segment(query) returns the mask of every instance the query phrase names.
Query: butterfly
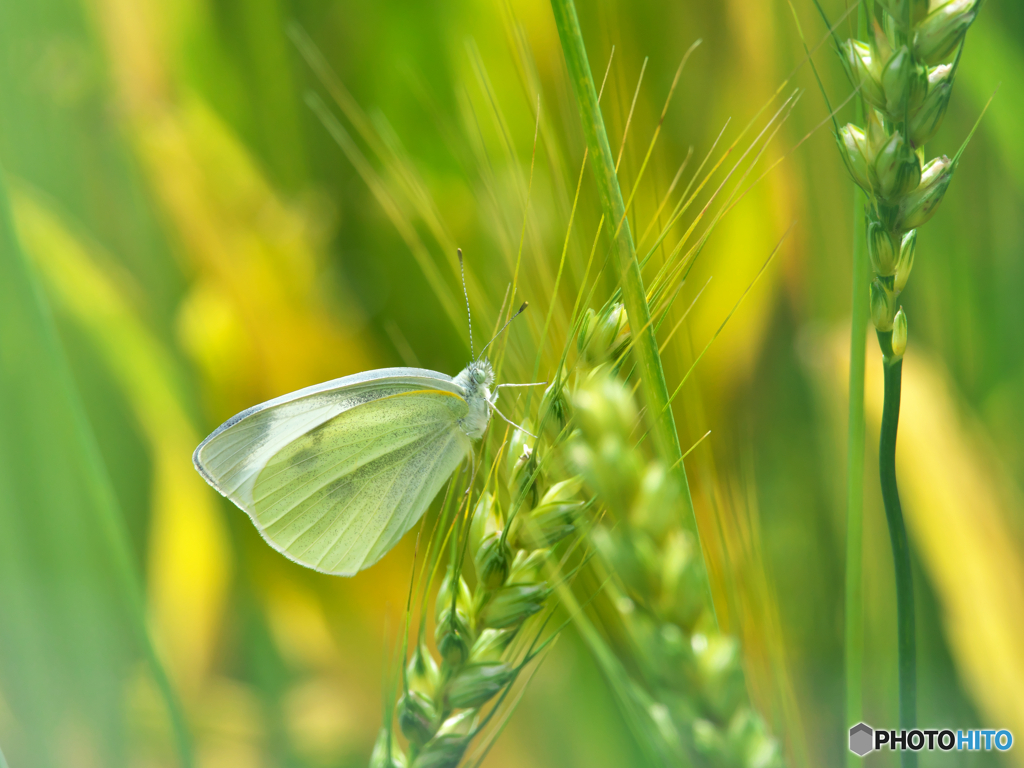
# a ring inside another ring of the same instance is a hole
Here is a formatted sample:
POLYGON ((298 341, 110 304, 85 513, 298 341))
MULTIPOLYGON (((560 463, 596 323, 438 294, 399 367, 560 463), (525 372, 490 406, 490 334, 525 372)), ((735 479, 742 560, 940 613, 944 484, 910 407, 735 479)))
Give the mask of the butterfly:
POLYGON ((215 430, 194 450, 193 465, 211 486, 247 513, 268 544, 291 560, 324 573, 351 576, 379 561, 421 517, 435 496, 485 433, 498 396, 492 365, 480 356, 454 377, 420 368, 387 368, 354 374, 278 397, 237 414, 215 430))

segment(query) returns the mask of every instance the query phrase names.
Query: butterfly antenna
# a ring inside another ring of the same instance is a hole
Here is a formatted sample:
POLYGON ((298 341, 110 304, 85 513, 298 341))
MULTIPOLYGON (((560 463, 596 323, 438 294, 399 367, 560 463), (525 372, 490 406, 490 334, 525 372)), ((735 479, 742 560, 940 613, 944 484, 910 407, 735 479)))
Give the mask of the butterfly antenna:
POLYGON ((466 304, 467 310, 467 318, 469 329, 469 340, 471 351, 471 359, 474 359, 473 341, 472 334, 472 324, 470 306, 466 284, 464 266, 464 260, 461 248, 457 248, 457 253, 460 266, 460 271, 466 304))
POLYGON ((516 312, 494 336, 485 346, 481 351, 481 355, 477 359, 482 358, 484 352, 508 327, 511 323, 513 321, 526 310, 529 305, 527 301, 524 302, 516 312))

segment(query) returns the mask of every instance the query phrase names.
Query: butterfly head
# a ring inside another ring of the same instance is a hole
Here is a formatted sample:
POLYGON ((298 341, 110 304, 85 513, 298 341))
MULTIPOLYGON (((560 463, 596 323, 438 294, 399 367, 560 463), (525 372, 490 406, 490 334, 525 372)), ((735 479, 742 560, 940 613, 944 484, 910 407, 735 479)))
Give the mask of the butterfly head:
POLYGON ((493 368, 487 359, 482 359, 470 363, 467 369, 473 382, 479 387, 489 388, 493 384, 494 378, 493 368))

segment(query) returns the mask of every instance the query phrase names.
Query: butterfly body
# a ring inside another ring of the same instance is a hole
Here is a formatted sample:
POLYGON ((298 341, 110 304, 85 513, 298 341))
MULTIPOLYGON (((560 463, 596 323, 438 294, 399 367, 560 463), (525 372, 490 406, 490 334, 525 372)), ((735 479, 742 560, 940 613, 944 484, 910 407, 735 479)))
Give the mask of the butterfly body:
POLYGON ((483 434, 489 422, 491 406, 496 398, 496 393, 492 396, 490 388, 494 380, 493 370, 489 362, 485 359, 472 362, 454 378, 453 382, 464 390, 468 411, 461 424, 463 431, 473 440, 479 439, 483 434))
POLYGON ((426 369, 390 368, 361 373, 306 388, 250 408, 225 422, 199 445, 193 456, 194 465, 208 483, 247 513, 269 544, 292 560, 325 573, 352 575, 376 562, 418 521, 433 499, 487 428, 492 406, 493 371, 486 360, 476 360, 454 378, 426 369))

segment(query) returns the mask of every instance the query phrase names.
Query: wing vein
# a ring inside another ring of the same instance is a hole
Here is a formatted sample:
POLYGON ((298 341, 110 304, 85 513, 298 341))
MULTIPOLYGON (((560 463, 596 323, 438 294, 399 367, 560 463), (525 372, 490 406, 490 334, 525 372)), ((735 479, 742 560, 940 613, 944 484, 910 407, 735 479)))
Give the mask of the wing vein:
MULTIPOLYGON (((422 479, 417 489, 417 493, 422 492, 424 485, 429 482, 429 479, 441 460, 445 455, 455 435, 451 435, 442 449, 436 452, 436 456, 431 465, 431 471, 420 474, 422 479)), ((357 570, 362 570, 366 565, 366 560, 376 549, 381 539, 388 529, 388 525, 384 525, 373 542, 368 548, 357 570)), ((411 482, 403 492, 401 502, 406 500, 412 487, 411 482)), ((399 528, 401 531, 400 536, 405 533, 407 523, 406 519, 399 528)), ((351 549, 351 545, 345 554, 346 556, 351 549)), ((406 505, 409 510, 412 506, 406 505)))

